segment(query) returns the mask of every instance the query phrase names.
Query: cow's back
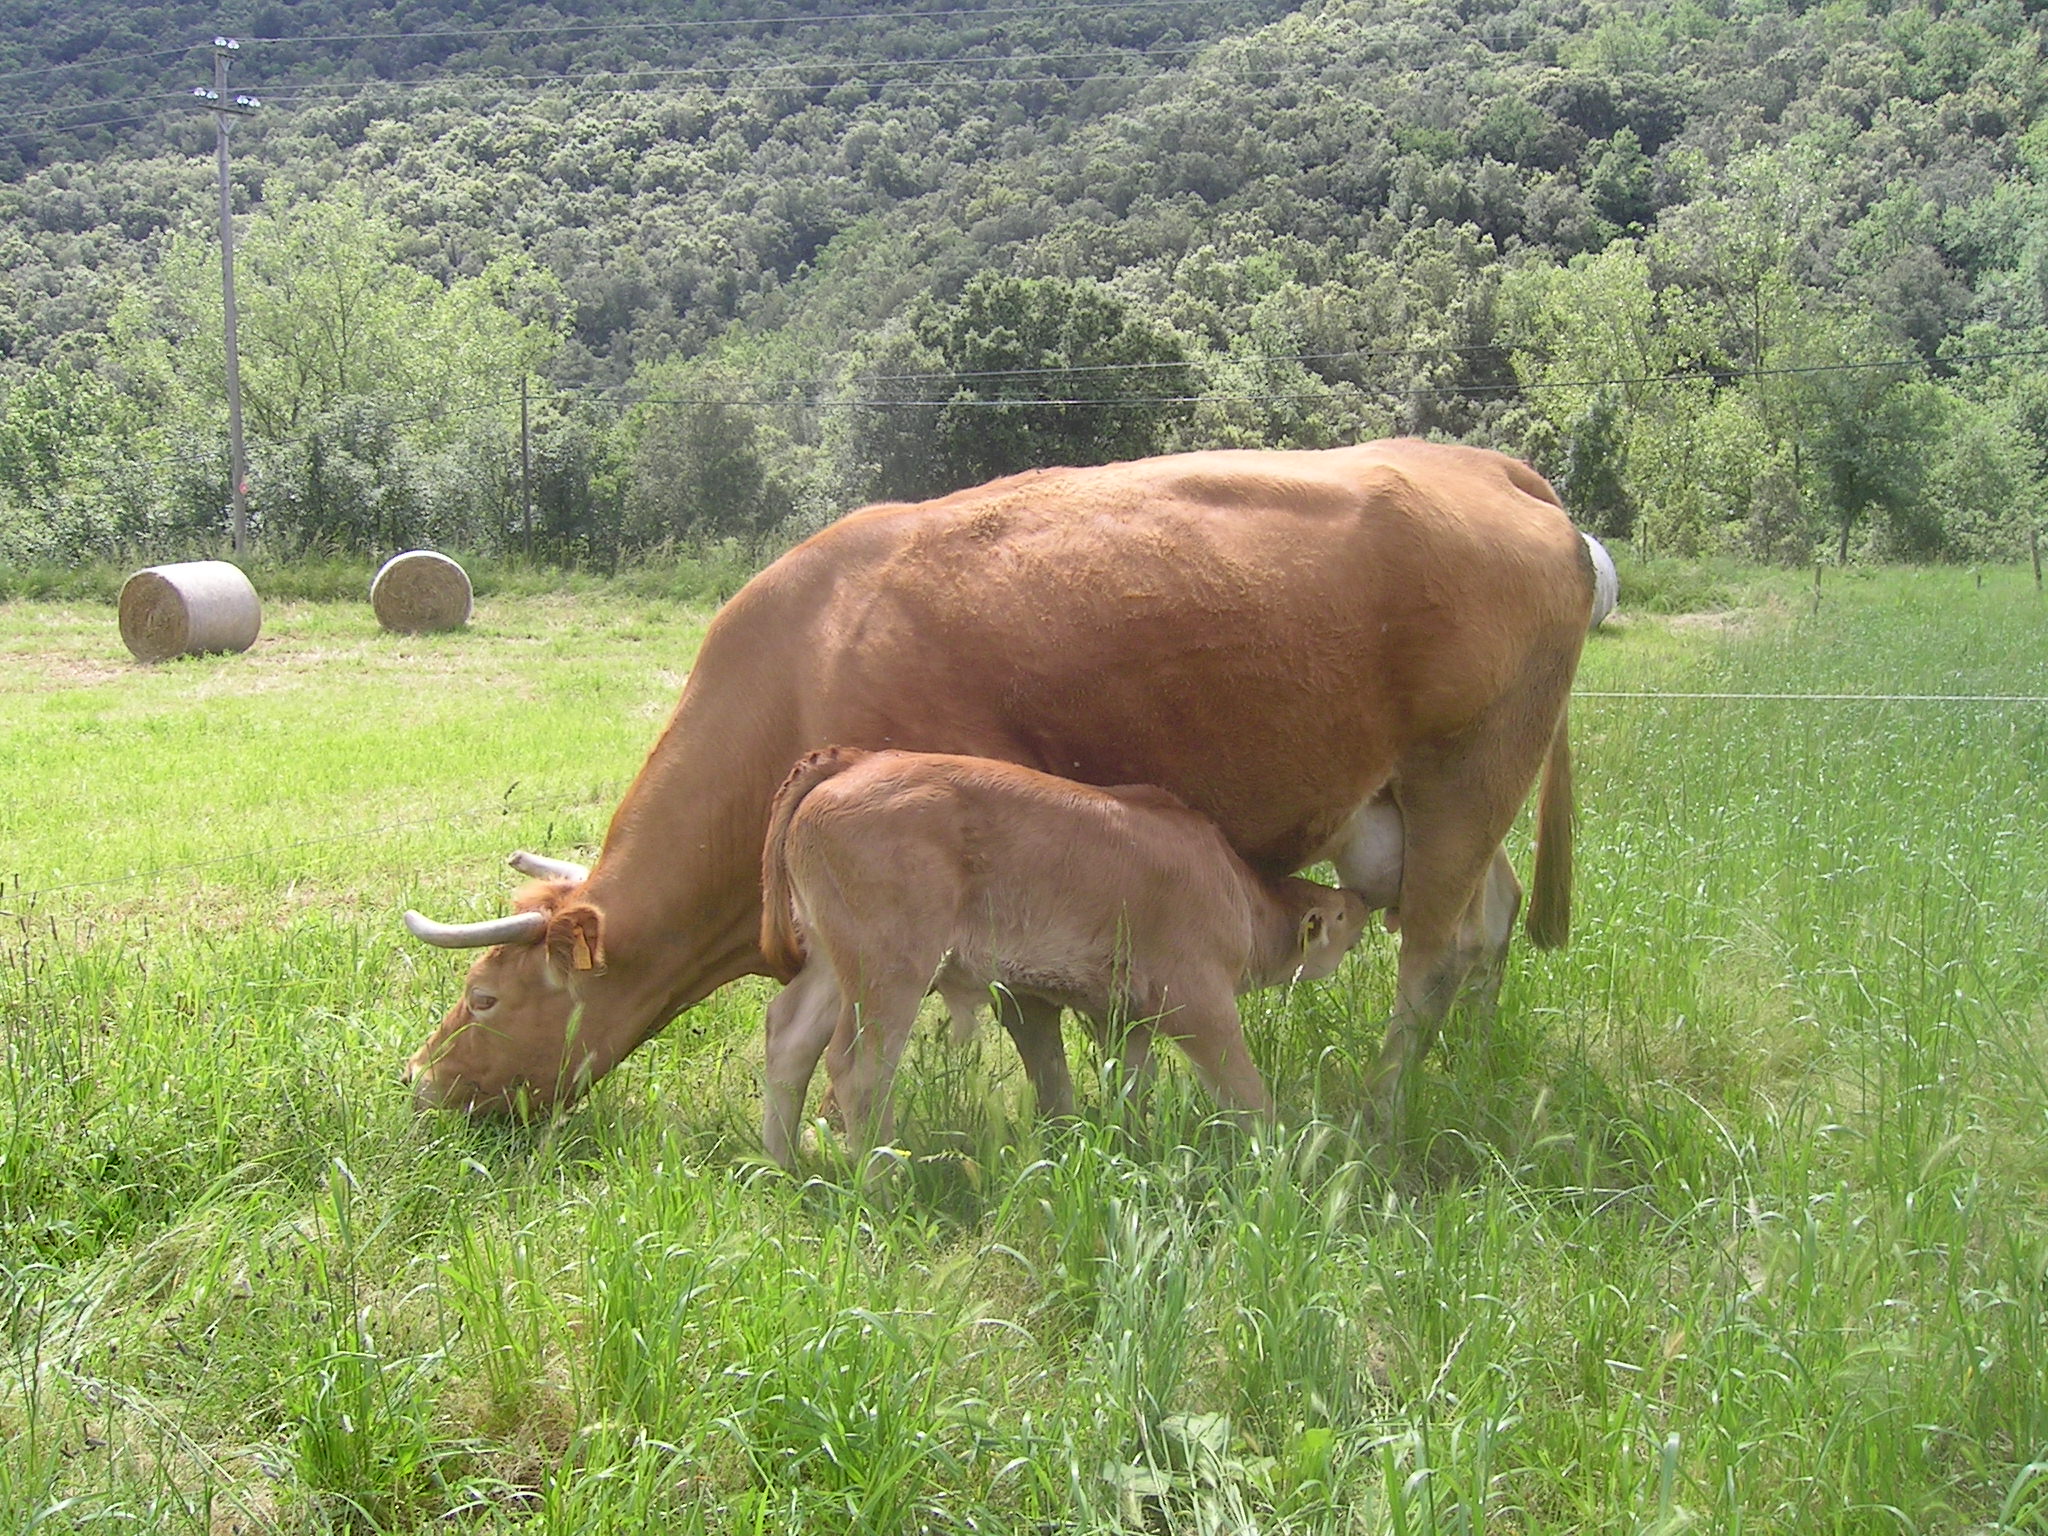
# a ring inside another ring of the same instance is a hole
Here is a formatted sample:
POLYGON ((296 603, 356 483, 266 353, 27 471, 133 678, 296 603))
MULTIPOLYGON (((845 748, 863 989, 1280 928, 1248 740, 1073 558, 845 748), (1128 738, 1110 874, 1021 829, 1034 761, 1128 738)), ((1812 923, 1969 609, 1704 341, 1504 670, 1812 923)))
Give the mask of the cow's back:
MULTIPOLYGON (((1484 451, 1405 441, 1318 452, 1222 452, 1022 475, 924 504, 870 508, 836 524, 770 568, 729 612, 733 631, 768 622, 785 679, 749 676, 735 687, 787 686, 798 751, 830 741, 998 757, 1092 784, 1159 783, 1216 821, 1237 850, 1274 872, 1302 864, 1417 743, 1457 736, 1533 666, 1573 666, 1592 597, 1583 544, 1542 480, 1516 461, 1484 451)), ((699 671, 714 660, 715 627, 699 671)))

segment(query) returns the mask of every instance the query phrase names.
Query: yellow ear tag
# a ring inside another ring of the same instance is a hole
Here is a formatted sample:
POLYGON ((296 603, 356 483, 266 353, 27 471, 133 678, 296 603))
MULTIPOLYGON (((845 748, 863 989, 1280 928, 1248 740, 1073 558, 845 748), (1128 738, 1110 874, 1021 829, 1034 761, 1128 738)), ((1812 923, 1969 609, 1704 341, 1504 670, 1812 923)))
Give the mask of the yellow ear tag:
POLYGON ((572 962, 575 969, 585 971, 594 970, 594 961, 591 949, 584 930, 579 926, 574 929, 572 962))

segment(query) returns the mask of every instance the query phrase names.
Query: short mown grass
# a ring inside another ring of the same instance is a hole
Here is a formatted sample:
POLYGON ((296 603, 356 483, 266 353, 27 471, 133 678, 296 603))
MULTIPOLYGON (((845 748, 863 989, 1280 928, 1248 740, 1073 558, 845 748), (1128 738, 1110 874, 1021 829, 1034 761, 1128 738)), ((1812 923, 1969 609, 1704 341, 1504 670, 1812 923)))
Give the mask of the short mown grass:
POLYGON ((587 855, 674 700, 709 612, 629 585, 485 593, 467 633, 405 640, 378 633, 364 603, 273 599, 252 653, 145 668, 129 662, 104 603, 0 604, 0 1530, 335 1531, 2015 1532, 2048 1530, 2048 675, 2048 607, 2021 571, 1829 573, 1704 572, 1705 613, 1624 613, 1589 643, 1573 717, 1580 793, 1577 932, 1561 955, 1516 947, 1499 1018, 1455 1023, 1419 1085, 1414 1139, 1391 1152, 1358 1139, 1364 1080, 1392 992, 1392 941, 1371 940, 1330 983, 1248 1000, 1247 1025, 1288 1117, 1271 1133, 1213 1123, 1181 1072, 1135 1115, 1103 1087, 1077 1034, 1080 1124, 1036 1126, 1007 1044, 919 1039, 902 1081, 902 1168, 879 1199, 824 1153, 794 1181, 758 1161, 759 981, 709 999, 556 1123, 516 1130, 413 1115, 396 1068, 450 999, 461 962, 405 938, 403 907, 468 918, 501 910, 512 847, 587 855))

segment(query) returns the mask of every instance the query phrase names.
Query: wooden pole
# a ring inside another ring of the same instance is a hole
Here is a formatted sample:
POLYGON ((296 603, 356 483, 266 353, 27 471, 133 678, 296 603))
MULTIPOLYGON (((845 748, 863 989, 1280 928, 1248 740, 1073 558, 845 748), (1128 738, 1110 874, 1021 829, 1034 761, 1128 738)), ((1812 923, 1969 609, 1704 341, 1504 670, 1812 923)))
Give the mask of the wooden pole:
POLYGON ((2039 527, 2030 527, 2030 546, 2035 584, 2038 595, 2043 589, 2043 570, 2040 550, 2039 527))
POLYGON ((233 553, 238 557, 246 556, 248 545, 247 483, 237 336, 237 309, 234 284, 234 241, 229 163, 229 135, 232 117, 245 114, 254 104, 230 103, 227 94, 228 60, 240 44, 232 38, 215 38, 214 78, 211 105, 216 121, 217 169, 222 255, 226 381, 228 403, 233 553))
POLYGON ((533 553, 529 396, 529 378, 522 372, 520 384, 521 429, 521 476, 523 540, 527 557, 531 560, 533 553))

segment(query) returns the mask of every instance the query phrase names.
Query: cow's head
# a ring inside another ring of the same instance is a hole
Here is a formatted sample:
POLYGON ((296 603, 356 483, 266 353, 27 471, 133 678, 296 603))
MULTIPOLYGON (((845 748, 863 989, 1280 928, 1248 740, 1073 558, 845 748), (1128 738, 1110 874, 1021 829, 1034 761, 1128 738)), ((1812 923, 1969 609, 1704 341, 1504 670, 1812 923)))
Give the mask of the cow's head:
POLYGON ((474 1114, 531 1113, 569 1102, 613 1063, 596 1041, 579 1039, 586 986, 606 971, 602 911, 579 897, 588 873, 583 867, 523 853, 512 855, 511 866, 538 878, 517 895, 512 916, 478 923, 442 924, 407 911, 404 924, 417 938, 444 948, 487 948, 469 969, 462 996, 407 1064, 406 1073, 421 1107, 440 1105, 474 1114))

